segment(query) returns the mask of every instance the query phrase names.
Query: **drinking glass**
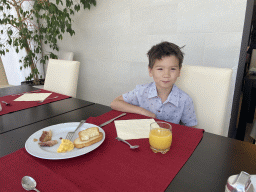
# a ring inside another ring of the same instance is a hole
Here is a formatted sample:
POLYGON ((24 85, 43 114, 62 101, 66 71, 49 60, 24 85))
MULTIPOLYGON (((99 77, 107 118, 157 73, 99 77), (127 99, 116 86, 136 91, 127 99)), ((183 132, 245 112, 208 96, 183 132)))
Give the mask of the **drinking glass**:
POLYGON ((149 142, 150 146, 150 147, 154 153, 158 153, 159 152, 163 154, 164 154, 169 151, 171 146, 172 140, 172 127, 169 123, 156 121, 150 124, 149 142))

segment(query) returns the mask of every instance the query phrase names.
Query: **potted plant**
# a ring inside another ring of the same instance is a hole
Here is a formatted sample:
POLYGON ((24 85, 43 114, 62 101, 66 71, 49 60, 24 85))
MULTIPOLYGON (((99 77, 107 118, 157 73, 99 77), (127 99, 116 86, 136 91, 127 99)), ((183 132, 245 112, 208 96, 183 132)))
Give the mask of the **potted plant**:
POLYGON ((59 51, 57 44, 58 41, 63 39, 63 34, 66 32, 73 36, 75 32, 72 27, 72 21, 71 16, 80 11, 81 7, 84 9, 89 9, 92 5, 96 6, 96 0, 80 0, 76 1, 70 0, 51 0, 53 1, 45 0, 0 0, 0 24, 2 28, 0 32, 2 37, 6 37, 0 39, 0 55, 4 55, 9 52, 9 48, 10 46, 14 47, 17 53, 24 49, 27 54, 18 61, 21 63, 20 69, 26 68, 30 68, 31 72, 26 78, 26 81, 33 81, 33 84, 39 84, 40 82, 41 75, 38 70, 37 65, 45 64, 49 58, 58 59, 57 55, 53 53, 54 50, 59 51), (42 45, 47 45, 52 51, 44 53, 42 49, 42 45), (14 14, 10 11, 15 11, 15 14, 14 14))

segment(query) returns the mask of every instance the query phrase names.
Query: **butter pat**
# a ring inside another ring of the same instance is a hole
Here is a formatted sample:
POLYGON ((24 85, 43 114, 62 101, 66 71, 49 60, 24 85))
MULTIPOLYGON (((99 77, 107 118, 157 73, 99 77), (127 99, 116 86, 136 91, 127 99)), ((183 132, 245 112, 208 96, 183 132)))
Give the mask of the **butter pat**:
POLYGON ((71 143, 71 141, 66 139, 62 139, 61 142, 61 143, 58 149, 57 150, 58 153, 64 153, 68 151, 70 151, 74 149, 74 145, 72 141, 71 143))

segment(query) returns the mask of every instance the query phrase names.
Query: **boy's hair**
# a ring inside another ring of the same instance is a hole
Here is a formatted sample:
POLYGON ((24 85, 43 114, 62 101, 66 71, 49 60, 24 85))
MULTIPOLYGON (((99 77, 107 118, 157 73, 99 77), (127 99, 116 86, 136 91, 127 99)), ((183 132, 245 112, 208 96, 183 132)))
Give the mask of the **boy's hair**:
POLYGON ((156 60, 160 60, 164 57, 168 56, 172 56, 172 55, 176 56, 179 61, 179 68, 183 67, 182 66, 184 55, 184 54, 181 50, 184 46, 180 48, 180 47, 175 44, 168 42, 165 41, 153 46, 148 52, 147 55, 149 59, 149 63, 148 67, 152 69, 154 65, 156 60))

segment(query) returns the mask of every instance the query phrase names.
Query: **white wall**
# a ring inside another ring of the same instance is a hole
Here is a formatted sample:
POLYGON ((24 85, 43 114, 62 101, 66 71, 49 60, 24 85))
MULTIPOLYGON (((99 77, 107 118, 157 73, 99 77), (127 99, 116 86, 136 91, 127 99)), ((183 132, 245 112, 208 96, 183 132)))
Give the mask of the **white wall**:
MULTIPOLYGON (((72 37, 66 35, 63 41, 59 43, 60 51, 74 51, 74 60, 81 61, 77 97, 86 100, 106 105, 109 105, 112 100, 123 93, 133 89, 135 85, 148 82, 153 80, 148 76, 147 65, 148 63, 146 54, 152 45, 156 44, 162 41, 170 41, 180 46, 187 45, 184 49, 185 55, 184 64, 233 68, 234 72, 230 98, 229 111, 231 111, 231 106, 239 57, 245 14, 246 4, 247 0, 146 0, 106 0, 102 1, 98 0, 96 7, 92 7, 91 10, 82 11, 74 17, 74 28, 77 34, 72 37)), ((229 121, 227 117, 227 128, 229 121)))

